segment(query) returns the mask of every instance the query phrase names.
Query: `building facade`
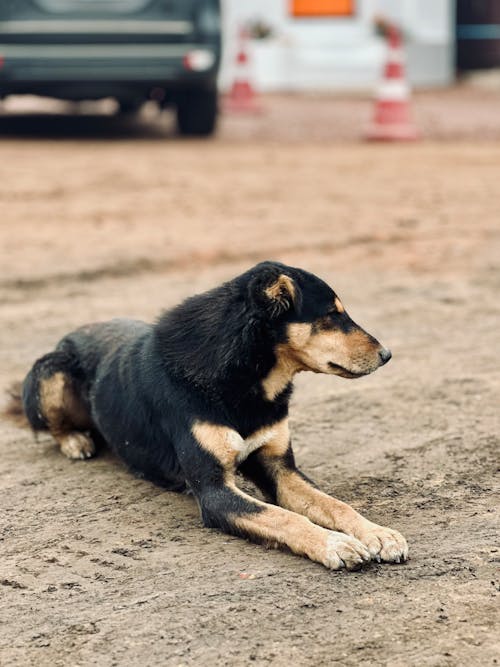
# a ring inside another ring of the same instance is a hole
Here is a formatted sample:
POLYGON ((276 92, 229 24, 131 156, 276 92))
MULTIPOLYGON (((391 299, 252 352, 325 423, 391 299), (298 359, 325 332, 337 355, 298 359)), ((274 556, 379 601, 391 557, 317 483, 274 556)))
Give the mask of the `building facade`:
POLYGON ((233 73, 239 26, 249 26, 252 33, 261 38, 254 38, 251 43, 253 76, 256 84, 261 90, 301 91, 364 90, 373 86, 380 73, 384 57, 384 44, 374 28, 374 18, 379 15, 395 21, 404 29, 408 71, 411 83, 416 86, 442 86, 450 84, 455 79, 455 0, 223 0, 225 46, 221 79, 222 88, 228 87, 233 73))

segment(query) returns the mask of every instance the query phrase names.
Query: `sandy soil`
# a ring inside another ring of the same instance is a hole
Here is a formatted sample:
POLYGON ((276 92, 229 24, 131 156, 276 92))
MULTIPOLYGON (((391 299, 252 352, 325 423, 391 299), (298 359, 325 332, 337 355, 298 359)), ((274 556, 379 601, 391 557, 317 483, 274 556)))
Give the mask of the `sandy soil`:
MULTIPOLYGON (((291 414, 296 455, 304 470, 326 490, 351 503, 374 520, 400 529, 410 541, 411 559, 405 566, 375 565, 356 573, 332 573, 311 562, 202 528, 194 501, 134 478, 109 454, 81 464, 66 461, 47 437, 39 440, 7 423, 0 423, 1 455, 0 665, 7 665, 289 665, 486 666, 500 661, 498 637, 498 480, 500 369, 499 347, 500 283, 500 121, 490 113, 485 142, 472 143, 485 107, 469 116, 462 137, 407 146, 366 146, 318 129, 316 111, 326 100, 268 100, 296 120, 279 126, 276 110, 264 118, 225 120, 219 140, 207 142, 173 140, 166 119, 117 124, 110 118, 8 115, 1 118, 0 211, 0 347, 1 389, 19 377, 68 330, 84 322, 124 315, 152 319, 159 311, 268 257, 299 265, 321 275, 336 288, 353 317, 393 349, 393 361, 374 375, 357 381, 309 375, 299 377, 291 414)), ((448 107, 425 95, 421 101, 440 115, 434 127, 447 127, 448 107)), ((349 131, 355 137, 358 101, 352 101, 349 131)))

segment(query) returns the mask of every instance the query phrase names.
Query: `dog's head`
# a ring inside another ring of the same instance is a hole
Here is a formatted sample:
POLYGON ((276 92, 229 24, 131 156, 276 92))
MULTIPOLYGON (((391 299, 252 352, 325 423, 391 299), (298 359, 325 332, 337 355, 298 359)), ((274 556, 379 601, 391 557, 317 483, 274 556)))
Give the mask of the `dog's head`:
POLYGON ((317 277, 305 271, 274 262, 263 262, 252 269, 249 285, 251 297, 268 319, 272 322, 279 333, 276 346, 276 355, 289 361, 296 369, 337 375, 346 378, 355 378, 371 373, 389 361, 391 353, 350 318, 337 295, 327 284, 317 277))

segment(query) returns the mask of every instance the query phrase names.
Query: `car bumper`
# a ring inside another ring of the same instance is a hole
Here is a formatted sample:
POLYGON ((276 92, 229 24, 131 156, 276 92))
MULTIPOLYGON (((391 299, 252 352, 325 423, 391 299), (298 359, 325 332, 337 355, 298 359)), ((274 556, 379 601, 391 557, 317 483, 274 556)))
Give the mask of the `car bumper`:
POLYGON ((75 87, 79 82, 84 84, 111 82, 134 83, 152 85, 184 85, 198 81, 215 82, 219 61, 218 49, 212 46, 196 44, 76 44, 67 45, 0 44, 0 92, 6 93, 29 88, 28 84, 49 85, 66 82, 75 87), (189 66, 189 54, 202 50, 209 56, 204 59, 203 67, 195 70, 189 66))

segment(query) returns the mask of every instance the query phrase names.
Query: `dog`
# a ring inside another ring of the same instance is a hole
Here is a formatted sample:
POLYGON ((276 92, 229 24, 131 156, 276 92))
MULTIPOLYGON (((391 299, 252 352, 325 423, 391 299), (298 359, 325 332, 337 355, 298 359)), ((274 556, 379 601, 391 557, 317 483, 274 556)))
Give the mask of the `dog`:
POLYGON ((204 525, 268 545, 285 548, 330 568, 354 570, 373 560, 395 563, 405 562, 409 554, 406 539, 397 531, 372 523, 348 505, 319 490, 296 466, 287 422, 294 375, 304 370, 354 379, 369 374, 388 362, 392 353, 351 320, 335 292, 319 278, 306 271, 267 260, 208 292, 192 297, 162 315, 154 325, 125 318, 86 325, 65 336, 53 350, 36 361, 24 381, 18 403, 10 406, 11 415, 22 409, 33 431, 48 431, 69 459, 88 459, 96 454, 96 442, 106 442, 134 473, 173 491, 191 490, 197 500, 204 525), (266 502, 250 496, 236 487, 237 472, 248 478, 261 490, 266 502))

